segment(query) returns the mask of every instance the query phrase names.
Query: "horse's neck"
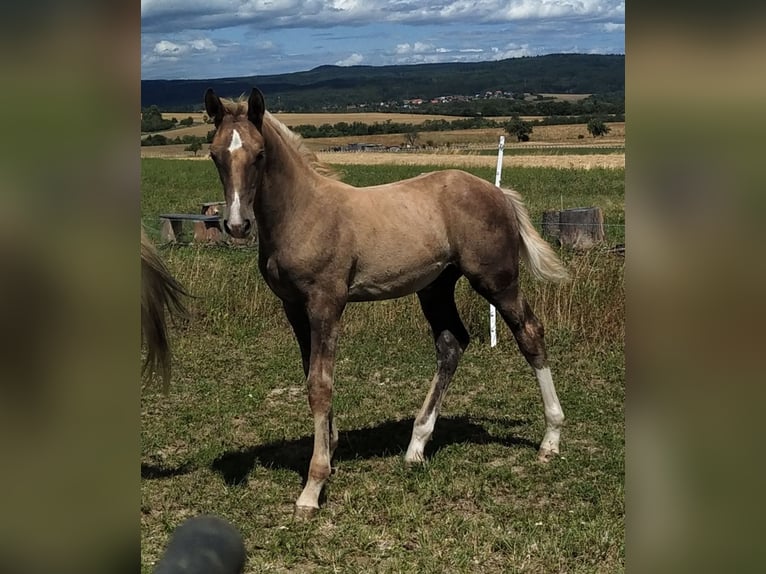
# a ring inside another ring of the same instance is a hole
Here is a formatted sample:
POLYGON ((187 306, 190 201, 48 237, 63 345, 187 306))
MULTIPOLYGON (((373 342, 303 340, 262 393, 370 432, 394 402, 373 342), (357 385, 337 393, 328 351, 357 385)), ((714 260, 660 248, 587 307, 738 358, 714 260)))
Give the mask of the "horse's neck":
POLYGON ((267 234, 272 237, 278 236, 280 230, 288 228, 290 219, 299 216, 312 205, 316 198, 316 184, 317 175, 297 150, 284 140, 281 134, 277 133, 277 129, 264 123, 266 140, 266 163, 260 187, 256 192, 256 219, 267 234))

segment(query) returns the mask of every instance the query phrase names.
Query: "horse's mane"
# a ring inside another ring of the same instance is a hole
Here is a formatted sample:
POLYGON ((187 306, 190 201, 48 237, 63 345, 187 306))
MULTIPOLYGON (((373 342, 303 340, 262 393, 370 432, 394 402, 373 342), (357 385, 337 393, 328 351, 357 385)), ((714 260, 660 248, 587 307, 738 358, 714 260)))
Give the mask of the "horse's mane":
MULTIPOLYGON (((324 176, 334 179, 339 179, 339 174, 328 165, 320 161, 314 152, 308 148, 300 135, 292 131, 284 124, 275 118, 270 112, 266 111, 264 115, 264 121, 278 133, 284 143, 294 149, 314 171, 324 176)), ((226 113, 235 116, 246 115, 248 110, 247 96, 243 95, 235 99, 220 99, 226 113)))

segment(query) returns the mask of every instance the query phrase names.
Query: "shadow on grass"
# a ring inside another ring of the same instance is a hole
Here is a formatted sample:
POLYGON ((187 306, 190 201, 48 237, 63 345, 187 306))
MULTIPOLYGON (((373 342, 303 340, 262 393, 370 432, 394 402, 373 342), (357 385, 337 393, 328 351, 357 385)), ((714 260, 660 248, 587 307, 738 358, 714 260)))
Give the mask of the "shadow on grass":
POLYGON ((150 464, 142 462, 141 465, 141 479, 155 479, 170 478, 186 474, 193 471, 195 469, 188 463, 186 463, 174 468, 170 468, 159 465, 150 464))
MULTIPOLYGON (((256 464, 270 468, 288 469, 300 474, 305 484, 309 463, 313 449, 313 435, 298 439, 271 443, 239 451, 225 453, 213 462, 212 469, 219 473, 228 485, 243 484, 256 464)), ((396 421, 388 421, 374 427, 358 429, 339 433, 339 444, 334 456, 334 462, 401 455, 406 449, 410 439, 414 418, 396 421)), ((445 446, 461 443, 485 444, 495 443, 507 446, 518 445, 536 450, 539 445, 527 439, 515 437, 501 437, 490 435, 482 425, 465 417, 445 417, 438 420, 432 439, 426 448, 426 456, 431 457, 445 446)), ((508 427, 525 424, 529 421, 480 419, 508 427)))

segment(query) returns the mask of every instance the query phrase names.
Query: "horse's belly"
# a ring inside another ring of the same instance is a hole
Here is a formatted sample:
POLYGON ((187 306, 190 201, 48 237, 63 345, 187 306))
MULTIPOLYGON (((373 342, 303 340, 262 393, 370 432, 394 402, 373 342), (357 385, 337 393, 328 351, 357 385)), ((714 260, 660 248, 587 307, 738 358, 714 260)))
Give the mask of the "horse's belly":
POLYGON ((349 289, 348 301, 367 301, 397 298, 419 291, 437 279, 447 265, 447 262, 438 262, 412 269, 400 269, 377 273, 358 273, 353 279, 349 289))

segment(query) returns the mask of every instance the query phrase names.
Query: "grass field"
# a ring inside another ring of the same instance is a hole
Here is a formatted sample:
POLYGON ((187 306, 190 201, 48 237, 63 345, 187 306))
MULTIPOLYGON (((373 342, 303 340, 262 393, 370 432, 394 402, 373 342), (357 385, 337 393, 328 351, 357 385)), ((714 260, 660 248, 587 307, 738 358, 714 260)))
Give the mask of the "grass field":
MULTIPOLYGON (((302 525, 290 520, 311 453, 313 426, 306 397, 298 351, 278 302, 257 274, 255 247, 179 245, 160 250, 170 267, 197 297, 190 302, 191 320, 174 326, 175 370, 169 396, 150 386, 142 393, 141 492, 142 572, 150 572, 174 528, 186 518, 203 512, 224 515, 244 533, 248 554, 247 572, 619 572, 624 570, 624 260, 604 250, 562 254, 574 278, 563 287, 538 283, 523 275, 524 291, 545 326, 553 376, 567 420, 562 437, 562 456, 547 466, 536 462, 536 449, 544 430, 541 400, 534 378, 504 326, 497 348, 488 347, 488 307, 462 280, 458 285, 458 308, 473 338, 448 394, 423 467, 409 468, 402 463, 414 416, 424 398, 435 367, 432 343, 415 298, 350 306, 345 313, 335 381, 335 410, 341 436, 326 502, 317 518, 302 525)), ((610 245, 624 240, 624 171, 620 169, 566 169, 518 168, 505 169, 502 183, 522 192, 534 222, 544 209, 596 205, 604 209, 610 245)), ((156 240, 161 211, 196 211, 200 202, 220 199, 221 189, 212 162, 142 159, 142 221, 156 240)), ((427 171, 423 166, 337 165, 345 181, 357 185, 383 183, 427 171)), ((492 182, 494 168, 469 168, 474 173, 492 182)))

